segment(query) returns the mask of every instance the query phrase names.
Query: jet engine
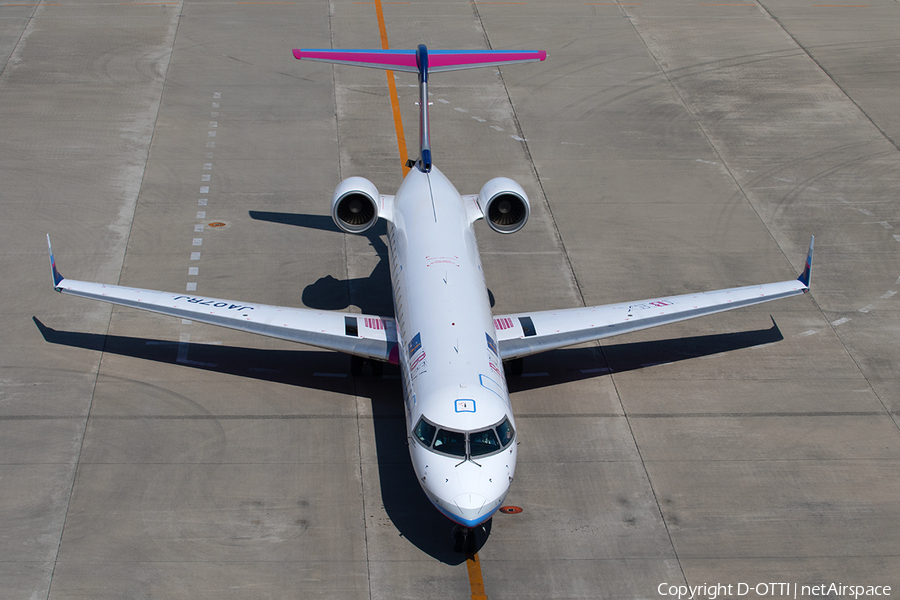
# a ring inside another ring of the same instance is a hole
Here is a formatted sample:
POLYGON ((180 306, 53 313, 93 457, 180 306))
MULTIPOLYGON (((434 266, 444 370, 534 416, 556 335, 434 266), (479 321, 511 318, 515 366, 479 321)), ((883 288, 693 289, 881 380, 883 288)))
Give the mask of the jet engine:
POLYGON ((380 196, 378 190, 372 182, 362 177, 351 177, 342 181, 335 190, 332 199, 332 216, 335 223, 342 231, 349 233, 362 233, 373 227, 377 220, 379 212, 380 196))
POLYGON ((487 182, 480 191, 477 202, 489 226, 495 231, 506 234, 517 232, 525 225, 530 214, 530 205, 526 194, 520 185, 511 179, 503 177, 498 177, 487 182))

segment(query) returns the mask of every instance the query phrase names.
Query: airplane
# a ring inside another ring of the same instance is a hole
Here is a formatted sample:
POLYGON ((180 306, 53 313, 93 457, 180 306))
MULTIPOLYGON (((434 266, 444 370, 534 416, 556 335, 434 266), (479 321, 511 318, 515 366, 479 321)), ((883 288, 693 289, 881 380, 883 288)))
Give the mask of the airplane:
POLYGON ((518 183, 502 176, 489 180, 476 195, 462 195, 432 162, 429 122, 428 81, 431 73, 545 60, 545 51, 431 50, 420 44, 416 50, 358 50, 302 49, 292 51, 297 59, 418 73, 420 152, 395 195, 381 195, 372 182, 356 175, 340 182, 331 198, 331 215, 339 230, 356 235, 368 231, 381 219, 386 220, 394 317, 267 305, 184 293, 154 291, 65 279, 58 271, 47 235, 54 289, 59 292, 351 354, 351 372, 358 375, 363 361, 400 365, 409 453, 420 486, 432 504, 454 523, 455 551, 472 551, 475 527, 483 526, 503 504, 515 475, 518 437, 503 364, 514 374, 521 374, 521 359, 528 355, 809 292, 814 237, 810 243, 804 270, 796 280, 597 306, 494 315, 472 224, 483 218, 492 230, 507 235, 521 230, 531 214, 528 196, 518 183))

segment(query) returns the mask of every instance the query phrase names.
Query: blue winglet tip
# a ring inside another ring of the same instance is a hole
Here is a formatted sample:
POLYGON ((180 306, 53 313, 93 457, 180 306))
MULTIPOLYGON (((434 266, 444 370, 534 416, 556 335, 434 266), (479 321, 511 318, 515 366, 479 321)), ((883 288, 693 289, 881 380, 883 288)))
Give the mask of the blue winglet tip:
POLYGON ((801 275, 798 279, 803 285, 809 288, 814 245, 814 236, 811 236, 809 248, 804 269, 801 275))
POLYGON ((56 289, 64 279, 59 272, 56 267, 55 260, 53 255, 52 248, 50 241, 49 234, 47 234, 47 240, 49 253, 50 257, 51 269, 54 286, 56 289))

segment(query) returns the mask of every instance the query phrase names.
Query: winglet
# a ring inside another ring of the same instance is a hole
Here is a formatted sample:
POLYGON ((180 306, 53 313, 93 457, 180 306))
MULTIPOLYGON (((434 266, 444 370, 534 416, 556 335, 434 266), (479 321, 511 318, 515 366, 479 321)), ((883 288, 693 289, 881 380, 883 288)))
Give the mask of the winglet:
POLYGON ((801 275, 798 279, 802 284, 809 288, 810 282, 811 268, 813 256, 814 240, 814 236, 811 236, 811 239, 804 269, 801 275))
POLYGON ((49 234, 47 234, 48 250, 49 250, 51 267, 53 281, 55 289, 58 289, 59 285, 64 279, 64 278, 58 271, 56 267, 55 260, 53 255, 52 248, 50 241, 49 234))

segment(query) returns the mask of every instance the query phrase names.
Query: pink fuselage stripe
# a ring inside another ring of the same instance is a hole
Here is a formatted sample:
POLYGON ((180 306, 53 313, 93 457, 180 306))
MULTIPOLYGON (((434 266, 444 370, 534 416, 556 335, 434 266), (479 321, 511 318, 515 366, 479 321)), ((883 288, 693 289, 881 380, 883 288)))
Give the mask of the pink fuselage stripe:
POLYGON ((394 53, 380 52, 376 53, 336 51, 332 52, 293 50, 294 57, 298 59, 319 59, 333 61, 337 60, 349 62, 392 66, 416 67, 416 58, 414 54, 404 53, 394 53))

